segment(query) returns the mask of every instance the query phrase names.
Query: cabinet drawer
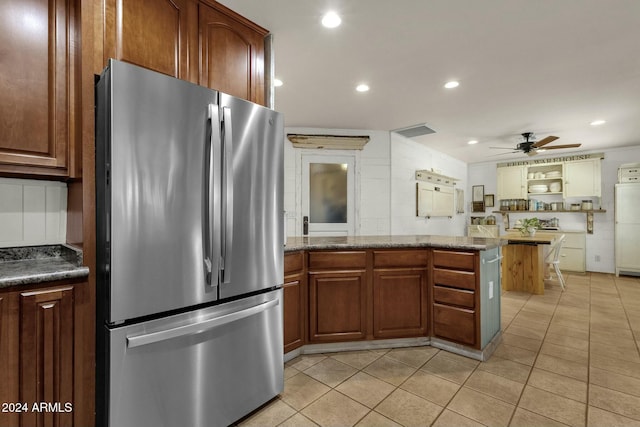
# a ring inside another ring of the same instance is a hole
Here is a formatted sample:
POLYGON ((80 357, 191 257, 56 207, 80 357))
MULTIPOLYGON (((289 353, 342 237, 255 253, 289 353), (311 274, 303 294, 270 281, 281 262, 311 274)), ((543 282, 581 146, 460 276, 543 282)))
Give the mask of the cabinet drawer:
POLYGON ((436 268, 433 269, 434 285, 442 285, 471 290, 475 290, 476 286, 475 274, 472 272, 458 271, 436 268))
POLYGON ((476 336, 475 311, 447 306, 438 304, 434 304, 433 308, 434 318, 434 334, 439 337, 465 344, 474 346, 476 343, 476 336))
POLYGON ((433 261, 434 267, 441 267, 474 271, 474 262, 475 254, 468 252, 459 252, 451 251, 433 250, 433 261))
POLYGON ((401 250, 399 251, 373 251, 374 261, 374 268, 390 268, 411 267, 428 268, 428 250, 401 250))
POLYGON ((624 176, 620 177, 620 183, 633 183, 640 182, 640 176, 624 176))
POLYGON ((438 286, 434 286, 433 293, 434 302, 439 303, 455 305, 465 307, 471 309, 475 308, 475 291, 456 289, 438 286))
POLYGON ((343 269, 347 268, 364 269, 366 266, 366 251, 331 251, 329 252, 309 252, 309 258, 308 263, 309 269, 343 269))
POLYGON ((563 243, 563 247, 569 247, 574 248, 585 249, 585 233, 565 233, 565 239, 563 243))
POLYGON ((284 256, 284 274, 286 275, 298 272, 303 270, 304 261, 303 252, 295 252, 293 253, 286 253, 284 256))

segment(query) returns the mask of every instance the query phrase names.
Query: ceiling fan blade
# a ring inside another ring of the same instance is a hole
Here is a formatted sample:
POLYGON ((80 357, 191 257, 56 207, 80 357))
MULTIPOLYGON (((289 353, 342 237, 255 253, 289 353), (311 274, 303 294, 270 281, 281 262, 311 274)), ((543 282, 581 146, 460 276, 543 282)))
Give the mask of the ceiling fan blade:
POLYGON ((532 146, 532 147, 537 148, 539 148, 556 140, 559 139, 558 137, 554 136, 548 136, 539 141, 534 143, 532 146))
POLYGON ((543 148, 546 150, 553 149, 574 148, 579 147, 582 145, 578 143, 579 144, 573 144, 557 145, 543 148))
POLYGON ((521 152, 519 151, 511 151, 513 152, 500 153, 489 156, 487 157, 492 157, 505 155, 517 153, 521 152))
POLYGON ((503 149, 514 150, 514 148, 512 147, 488 147, 491 149, 503 149))

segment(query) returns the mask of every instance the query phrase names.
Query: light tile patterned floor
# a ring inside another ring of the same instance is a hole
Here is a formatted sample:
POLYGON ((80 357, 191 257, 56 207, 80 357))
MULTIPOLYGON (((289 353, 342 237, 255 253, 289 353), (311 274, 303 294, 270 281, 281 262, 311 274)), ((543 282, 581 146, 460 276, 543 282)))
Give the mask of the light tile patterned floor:
POLYGON ((503 341, 489 361, 482 363, 430 347, 336 353, 302 356, 287 363, 285 369, 285 391, 281 396, 241 422, 241 426, 486 426, 640 426, 640 279, 593 273, 585 275, 567 275, 567 289, 563 293, 555 282, 547 282, 543 296, 511 292, 502 294, 502 317, 503 341))

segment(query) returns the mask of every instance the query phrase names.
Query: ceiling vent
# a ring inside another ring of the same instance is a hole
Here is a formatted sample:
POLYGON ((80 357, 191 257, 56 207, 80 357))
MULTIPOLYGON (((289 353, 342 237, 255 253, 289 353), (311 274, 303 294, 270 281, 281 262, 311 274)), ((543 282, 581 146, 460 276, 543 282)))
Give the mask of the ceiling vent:
POLYGON ((295 148, 320 149, 349 150, 362 150, 371 137, 367 136, 349 136, 327 135, 314 135, 292 134, 287 134, 287 137, 292 143, 295 148))
POLYGON ((424 124, 418 124, 411 126, 407 127, 393 130, 391 131, 401 135, 405 137, 409 138, 426 135, 431 134, 436 132, 424 124))

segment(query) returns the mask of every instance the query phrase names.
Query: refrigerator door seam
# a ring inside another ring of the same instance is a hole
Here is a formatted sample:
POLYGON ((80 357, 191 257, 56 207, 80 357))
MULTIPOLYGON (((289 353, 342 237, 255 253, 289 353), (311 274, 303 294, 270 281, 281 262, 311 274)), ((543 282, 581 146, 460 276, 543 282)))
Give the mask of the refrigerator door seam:
POLYGON ((279 305, 279 299, 274 299, 243 310, 199 322, 141 335, 133 336, 126 336, 127 348, 133 348, 168 340, 174 338, 190 335, 200 334, 221 326, 252 316, 279 305))

